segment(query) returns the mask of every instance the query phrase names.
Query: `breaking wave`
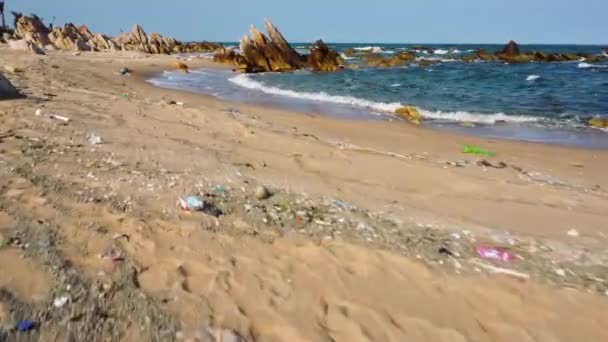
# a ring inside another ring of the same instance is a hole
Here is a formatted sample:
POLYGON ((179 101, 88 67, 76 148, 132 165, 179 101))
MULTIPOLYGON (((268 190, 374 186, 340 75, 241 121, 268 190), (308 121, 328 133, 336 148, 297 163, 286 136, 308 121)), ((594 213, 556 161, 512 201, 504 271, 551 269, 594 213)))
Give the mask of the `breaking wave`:
MULTIPOLYGON (((306 92, 290 90, 272 86, 268 86, 261 82, 251 79, 248 75, 242 74, 229 79, 230 82, 244 88, 259 91, 266 94, 282 96, 298 99, 342 105, 348 105, 361 108, 366 108, 379 114, 386 114, 393 113, 404 104, 395 102, 391 103, 378 102, 349 96, 344 96, 332 95, 322 92, 306 92)), ((473 113, 461 111, 452 112, 434 111, 419 109, 422 116, 428 119, 447 121, 462 121, 488 124, 492 124, 498 121, 521 123, 526 122, 536 122, 539 118, 528 116, 517 116, 500 113, 493 114, 473 113)))

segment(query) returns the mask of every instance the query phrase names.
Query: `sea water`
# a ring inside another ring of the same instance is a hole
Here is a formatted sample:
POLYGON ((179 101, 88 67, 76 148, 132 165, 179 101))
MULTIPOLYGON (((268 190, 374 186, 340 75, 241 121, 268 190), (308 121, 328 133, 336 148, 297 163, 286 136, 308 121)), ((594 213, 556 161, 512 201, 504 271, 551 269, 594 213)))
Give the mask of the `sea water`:
MULTIPOLYGON (((598 148, 608 148, 608 132, 586 127, 588 120, 595 116, 608 116, 608 61, 590 65, 583 60, 568 62, 537 62, 518 64, 499 62, 462 62, 457 59, 481 47, 490 53, 503 47, 498 45, 365 44, 335 44, 330 47, 342 52, 350 48, 356 51, 371 51, 389 56, 398 51, 416 51, 417 60, 402 67, 347 69, 332 73, 318 73, 307 71, 284 73, 240 74, 225 70, 212 69, 196 70, 189 74, 166 72, 149 81, 159 86, 194 91, 212 95, 227 100, 278 106, 293 110, 351 119, 392 119, 395 109, 403 105, 413 105, 419 109, 426 125, 440 129, 448 129, 470 134, 598 148), (434 61, 429 65, 419 62, 424 59, 434 61), (420 50, 419 45, 429 48, 420 50)), ((520 50, 568 53, 602 54, 602 46, 579 46, 521 45, 520 50)), ((345 57, 349 63, 361 64, 360 57, 345 57)), ((307 45, 293 44, 302 54, 307 51, 307 45)))

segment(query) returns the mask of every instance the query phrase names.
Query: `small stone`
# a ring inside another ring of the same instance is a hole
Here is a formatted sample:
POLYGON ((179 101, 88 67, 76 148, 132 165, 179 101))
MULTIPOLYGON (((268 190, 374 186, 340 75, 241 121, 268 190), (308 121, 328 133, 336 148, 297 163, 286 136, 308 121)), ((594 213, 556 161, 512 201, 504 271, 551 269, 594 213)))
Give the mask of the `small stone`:
POLYGON ((254 192, 254 197, 259 200, 264 200, 270 198, 272 195, 270 191, 264 186, 261 186, 261 185, 257 187, 254 192))
POLYGON ((567 233, 567 235, 572 237, 576 237, 580 236, 580 233, 575 229, 570 229, 567 233))
POLYGON ((565 277, 566 275, 566 274, 565 270, 561 269, 555 269, 555 273, 561 277, 565 277))
POLYGON ((15 73, 19 73, 23 72, 23 70, 19 68, 13 66, 7 65, 5 65, 4 68, 7 72, 15 74, 15 73))
POLYGON ((60 308, 64 306, 68 303, 69 299, 69 297, 67 296, 63 296, 55 298, 53 303, 56 308, 60 308))
POLYGON ((129 69, 125 67, 121 68, 119 72, 120 72, 121 75, 129 75, 131 73, 130 69, 129 69))

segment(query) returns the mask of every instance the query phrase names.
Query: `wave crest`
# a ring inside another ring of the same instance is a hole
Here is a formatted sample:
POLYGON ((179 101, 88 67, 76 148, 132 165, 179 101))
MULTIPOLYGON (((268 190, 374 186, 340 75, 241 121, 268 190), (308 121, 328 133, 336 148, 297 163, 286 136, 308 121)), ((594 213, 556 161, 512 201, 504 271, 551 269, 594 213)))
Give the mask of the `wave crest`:
MULTIPOLYGON (((302 92, 270 86, 252 79, 248 75, 242 74, 228 79, 232 83, 247 89, 260 91, 266 94, 284 96, 299 99, 343 105, 349 105, 361 108, 367 108, 380 113, 391 114, 404 105, 396 102, 390 103, 386 103, 367 100, 349 96, 342 96, 332 95, 322 92, 315 93, 311 92, 302 92)), ((493 124, 497 121, 502 121, 518 123, 529 122, 537 122, 538 118, 527 116, 515 116, 502 113, 491 114, 473 113, 463 111, 449 112, 418 109, 424 118, 445 121, 453 121, 458 122, 462 121, 479 123, 484 124, 493 124)))

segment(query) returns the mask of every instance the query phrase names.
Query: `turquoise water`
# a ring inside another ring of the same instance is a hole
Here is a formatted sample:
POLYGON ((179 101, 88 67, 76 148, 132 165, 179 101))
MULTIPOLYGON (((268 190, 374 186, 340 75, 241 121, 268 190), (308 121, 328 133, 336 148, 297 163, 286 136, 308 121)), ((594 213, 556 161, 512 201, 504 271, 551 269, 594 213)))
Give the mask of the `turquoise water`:
MULTIPOLYGON (((302 111, 359 119, 388 119, 395 108, 405 104, 416 106, 425 118, 425 124, 442 129, 450 129, 472 134, 591 147, 608 148, 608 132, 585 127, 585 123, 593 116, 608 116, 608 60, 597 64, 588 64, 583 61, 568 62, 512 64, 497 62, 480 62, 466 63, 458 61, 453 57, 466 55, 481 47, 490 52, 503 48, 498 45, 423 45, 433 50, 429 52, 417 50, 418 59, 430 59, 436 63, 426 66, 416 63, 401 67, 384 69, 366 68, 324 74, 305 71, 248 75, 241 75, 222 70, 203 70, 188 74, 165 73, 150 81, 160 86, 198 91, 230 100, 269 104, 302 111), (477 127, 465 129, 459 125, 463 122, 474 122, 477 127)), ((416 44, 339 44, 332 46, 340 51, 350 48, 370 49, 390 56, 395 51, 415 49, 416 44)), ((520 46, 522 51, 531 50, 548 52, 601 54, 601 46, 542 46, 520 46)), ((306 51, 306 45, 294 44, 302 52, 306 51)), ((358 58, 349 58, 348 62, 358 64, 358 58)))

